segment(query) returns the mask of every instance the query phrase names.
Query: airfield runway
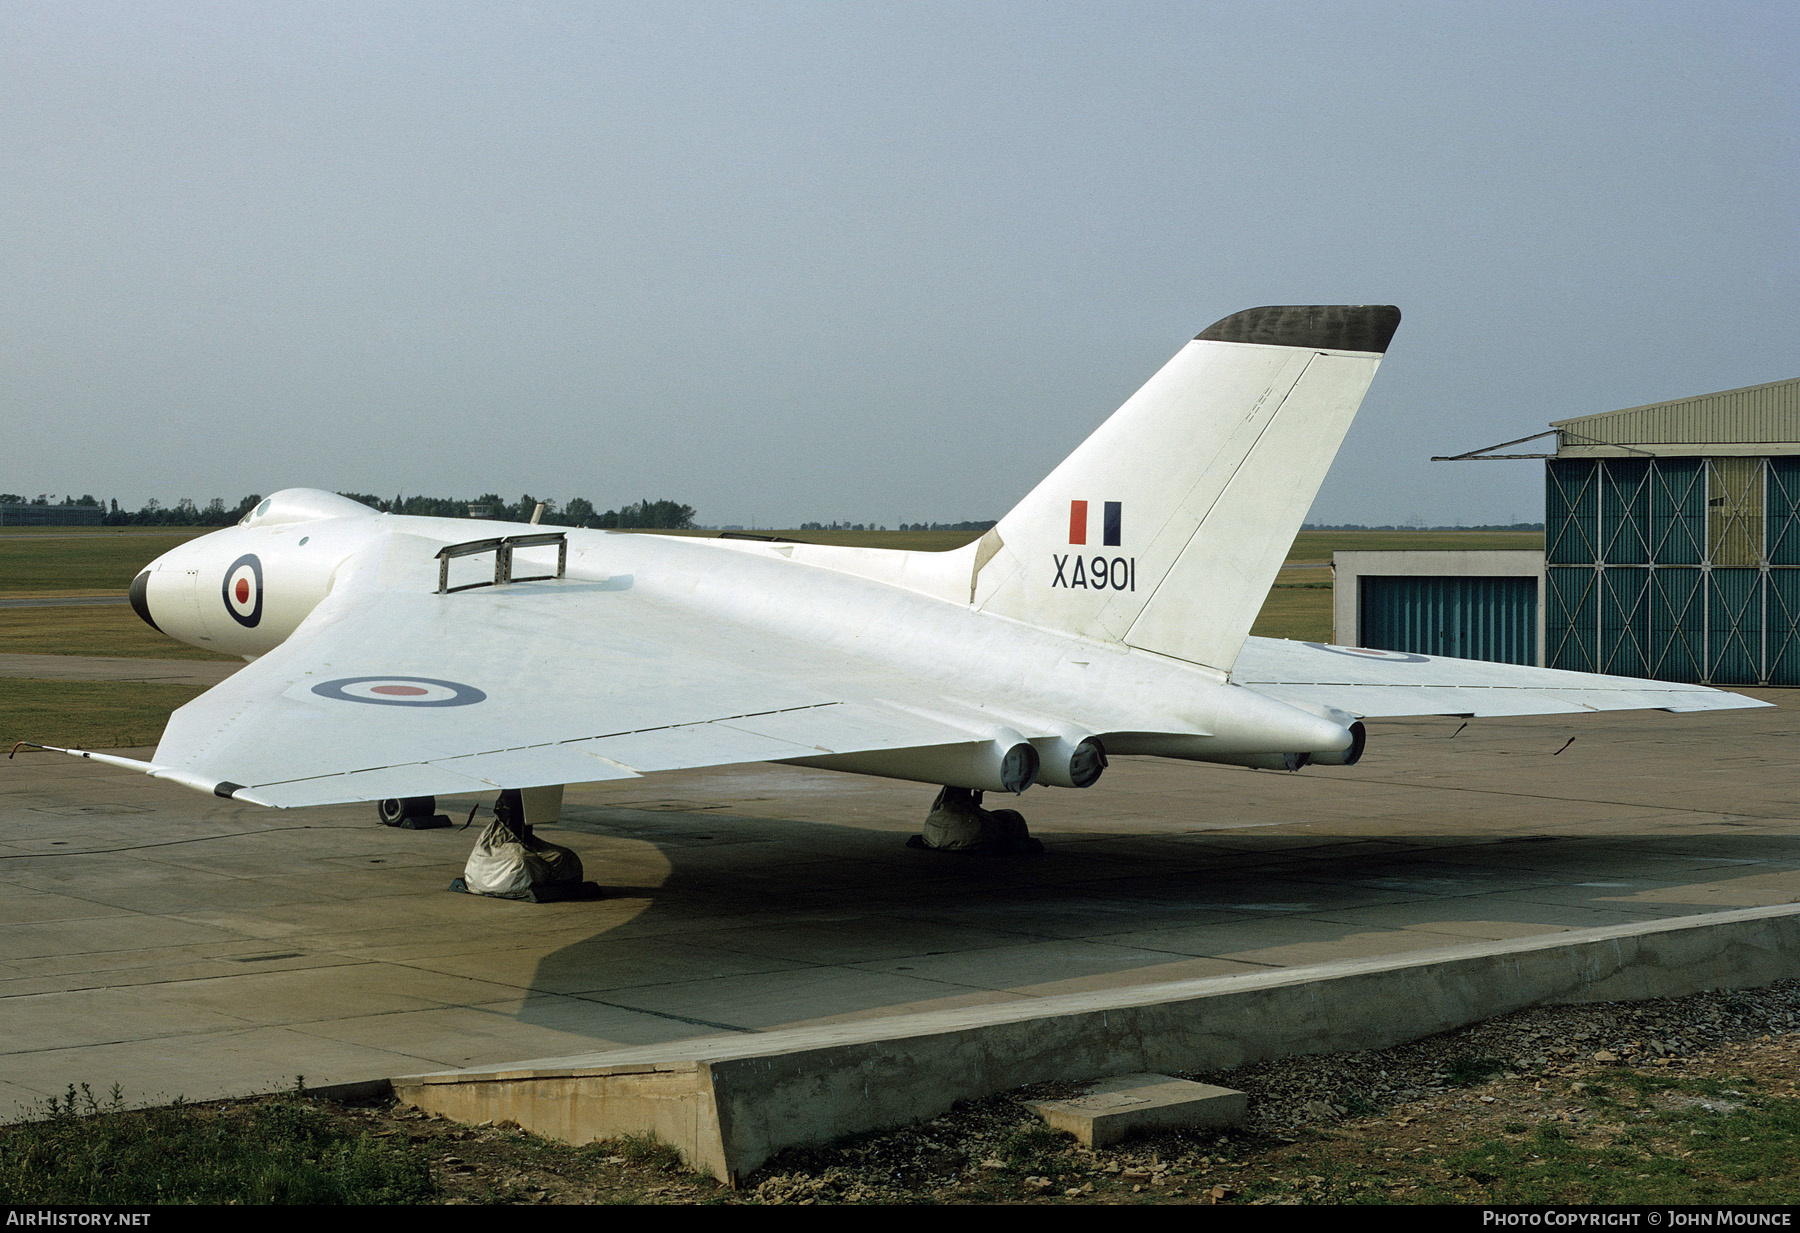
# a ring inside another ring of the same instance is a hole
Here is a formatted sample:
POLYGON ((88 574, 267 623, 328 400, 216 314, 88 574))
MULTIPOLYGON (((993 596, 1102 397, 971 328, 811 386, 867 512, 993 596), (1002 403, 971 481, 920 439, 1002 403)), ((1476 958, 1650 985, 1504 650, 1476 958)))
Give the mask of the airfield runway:
MULTIPOLYGON (((1409 952, 1800 900, 1800 790, 1792 773, 1800 707, 1701 715, 1639 713, 1528 719, 1379 721, 1362 765, 1283 774, 1123 758, 1088 792, 1036 788, 1019 803, 1047 851, 1008 859, 908 850, 932 794, 930 787, 773 766, 726 768, 569 790, 565 822, 545 835, 575 848, 609 896, 600 902, 529 905, 449 893, 475 831, 389 831, 363 806, 277 812, 209 798, 123 771, 51 754, 21 754, 0 771, 0 1108, 15 1115, 76 1083, 134 1099, 198 1098, 383 1077, 688 1039, 1409 952)), ((460 821, 473 799, 441 802, 460 821)))

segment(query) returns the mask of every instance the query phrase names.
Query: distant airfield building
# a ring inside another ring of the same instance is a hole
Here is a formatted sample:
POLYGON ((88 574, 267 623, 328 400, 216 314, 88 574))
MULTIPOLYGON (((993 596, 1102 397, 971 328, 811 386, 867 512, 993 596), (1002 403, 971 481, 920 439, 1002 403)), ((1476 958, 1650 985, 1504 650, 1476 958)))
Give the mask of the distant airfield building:
POLYGON ((101 526, 105 510, 97 505, 66 504, 56 505, 21 502, 0 502, 0 526, 80 525, 85 526, 101 526))
POLYGON ((1558 668, 1719 685, 1800 686, 1800 378, 1557 421, 1544 433, 1442 460, 1541 458, 1546 464, 1545 549, 1542 553, 1338 553, 1336 628, 1339 641, 1385 649, 1529 663, 1558 668), (1500 453, 1552 433, 1557 437, 1555 454, 1500 453))
POLYGON ((1543 628, 1544 552, 1528 550, 1442 550, 1335 552, 1333 563, 1334 628, 1338 642, 1355 646, 1527 665, 1542 665, 1543 628))

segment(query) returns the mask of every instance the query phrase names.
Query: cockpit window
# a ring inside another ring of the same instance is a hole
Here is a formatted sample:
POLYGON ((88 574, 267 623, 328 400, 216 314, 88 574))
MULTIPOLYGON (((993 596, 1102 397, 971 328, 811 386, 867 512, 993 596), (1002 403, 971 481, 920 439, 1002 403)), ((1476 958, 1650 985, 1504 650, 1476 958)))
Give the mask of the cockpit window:
POLYGON ((375 518, 381 516, 377 511, 359 501, 324 491, 290 487, 261 500, 245 517, 240 524, 268 528, 320 519, 351 517, 375 518))

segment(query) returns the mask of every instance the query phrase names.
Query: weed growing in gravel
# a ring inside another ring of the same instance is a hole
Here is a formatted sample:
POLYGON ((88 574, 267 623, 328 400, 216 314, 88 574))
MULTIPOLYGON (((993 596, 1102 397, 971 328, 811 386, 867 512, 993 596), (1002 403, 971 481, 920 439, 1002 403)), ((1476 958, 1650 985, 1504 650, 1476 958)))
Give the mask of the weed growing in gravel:
POLYGON ((1045 1173, 1053 1169, 1066 1154, 1072 1142, 1070 1138, 1040 1123, 1026 1125, 1004 1136, 996 1146, 995 1156, 1005 1162, 1008 1168, 1016 1173, 1029 1174, 1045 1173))
POLYGON ((179 1102, 164 1108, 127 1110, 116 1088, 103 1100, 84 1085, 45 1103, 36 1120, 0 1128, 0 1204, 387 1204, 431 1201, 438 1191, 429 1166, 417 1151, 342 1130, 331 1116, 295 1096, 271 1097, 248 1105, 197 1106, 179 1102))
POLYGON ((653 1133, 627 1134, 627 1135, 595 1144, 595 1149, 605 1154, 619 1157, 626 1163, 642 1168, 668 1172, 684 1171, 686 1166, 678 1150, 662 1141, 653 1133))
POLYGON ((1449 1085, 1463 1087, 1474 1086, 1484 1082, 1508 1069, 1506 1063, 1499 1059, 1483 1056, 1465 1056, 1452 1058, 1445 1067, 1446 1079, 1449 1085))
POLYGON ((1591 1109, 1604 1123, 1582 1131, 1544 1123, 1531 1136, 1515 1141, 1491 1140, 1445 1157, 1442 1165, 1450 1174, 1478 1185, 1487 1203, 1532 1204, 1575 1201, 1612 1204, 1787 1203, 1800 1191, 1800 1099, 1758 1099, 1718 1079, 1691 1081, 1678 1075, 1626 1073, 1582 1084, 1591 1109))

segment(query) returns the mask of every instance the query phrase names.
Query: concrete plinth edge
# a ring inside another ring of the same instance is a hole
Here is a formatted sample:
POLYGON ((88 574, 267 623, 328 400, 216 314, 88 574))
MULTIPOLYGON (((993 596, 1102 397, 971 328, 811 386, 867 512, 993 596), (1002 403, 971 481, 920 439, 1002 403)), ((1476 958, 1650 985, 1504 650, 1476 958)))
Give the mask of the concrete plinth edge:
POLYGON ((1066 1100, 1034 1102, 1028 1106, 1052 1128, 1070 1134, 1088 1148, 1113 1144, 1136 1132, 1185 1128, 1216 1128, 1240 1125, 1247 1114, 1248 1096, 1242 1091, 1160 1075, 1135 1074, 1101 1081, 1084 1095, 1066 1100))
POLYGON ((306 1096, 319 1097, 344 1103, 371 1103, 385 1100, 393 1095, 392 1081, 381 1079, 322 1085, 307 1085, 302 1089, 306 1096))
POLYGON ((1225 1068, 1287 1056, 1389 1047, 1532 1005, 1634 1000, 1761 985, 1800 974, 1800 905, 1742 910, 1503 942, 1484 942, 1398 956, 1101 991, 831 1025, 712 1037, 583 1056, 395 1078, 398 1100, 460 1120, 511 1119, 530 1131, 576 1143, 633 1133, 654 1135, 678 1149, 690 1165, 732 1184, 785 1147, 814 1144, 936 1116, 954 1103, 1037 1082, 1225 1068))

